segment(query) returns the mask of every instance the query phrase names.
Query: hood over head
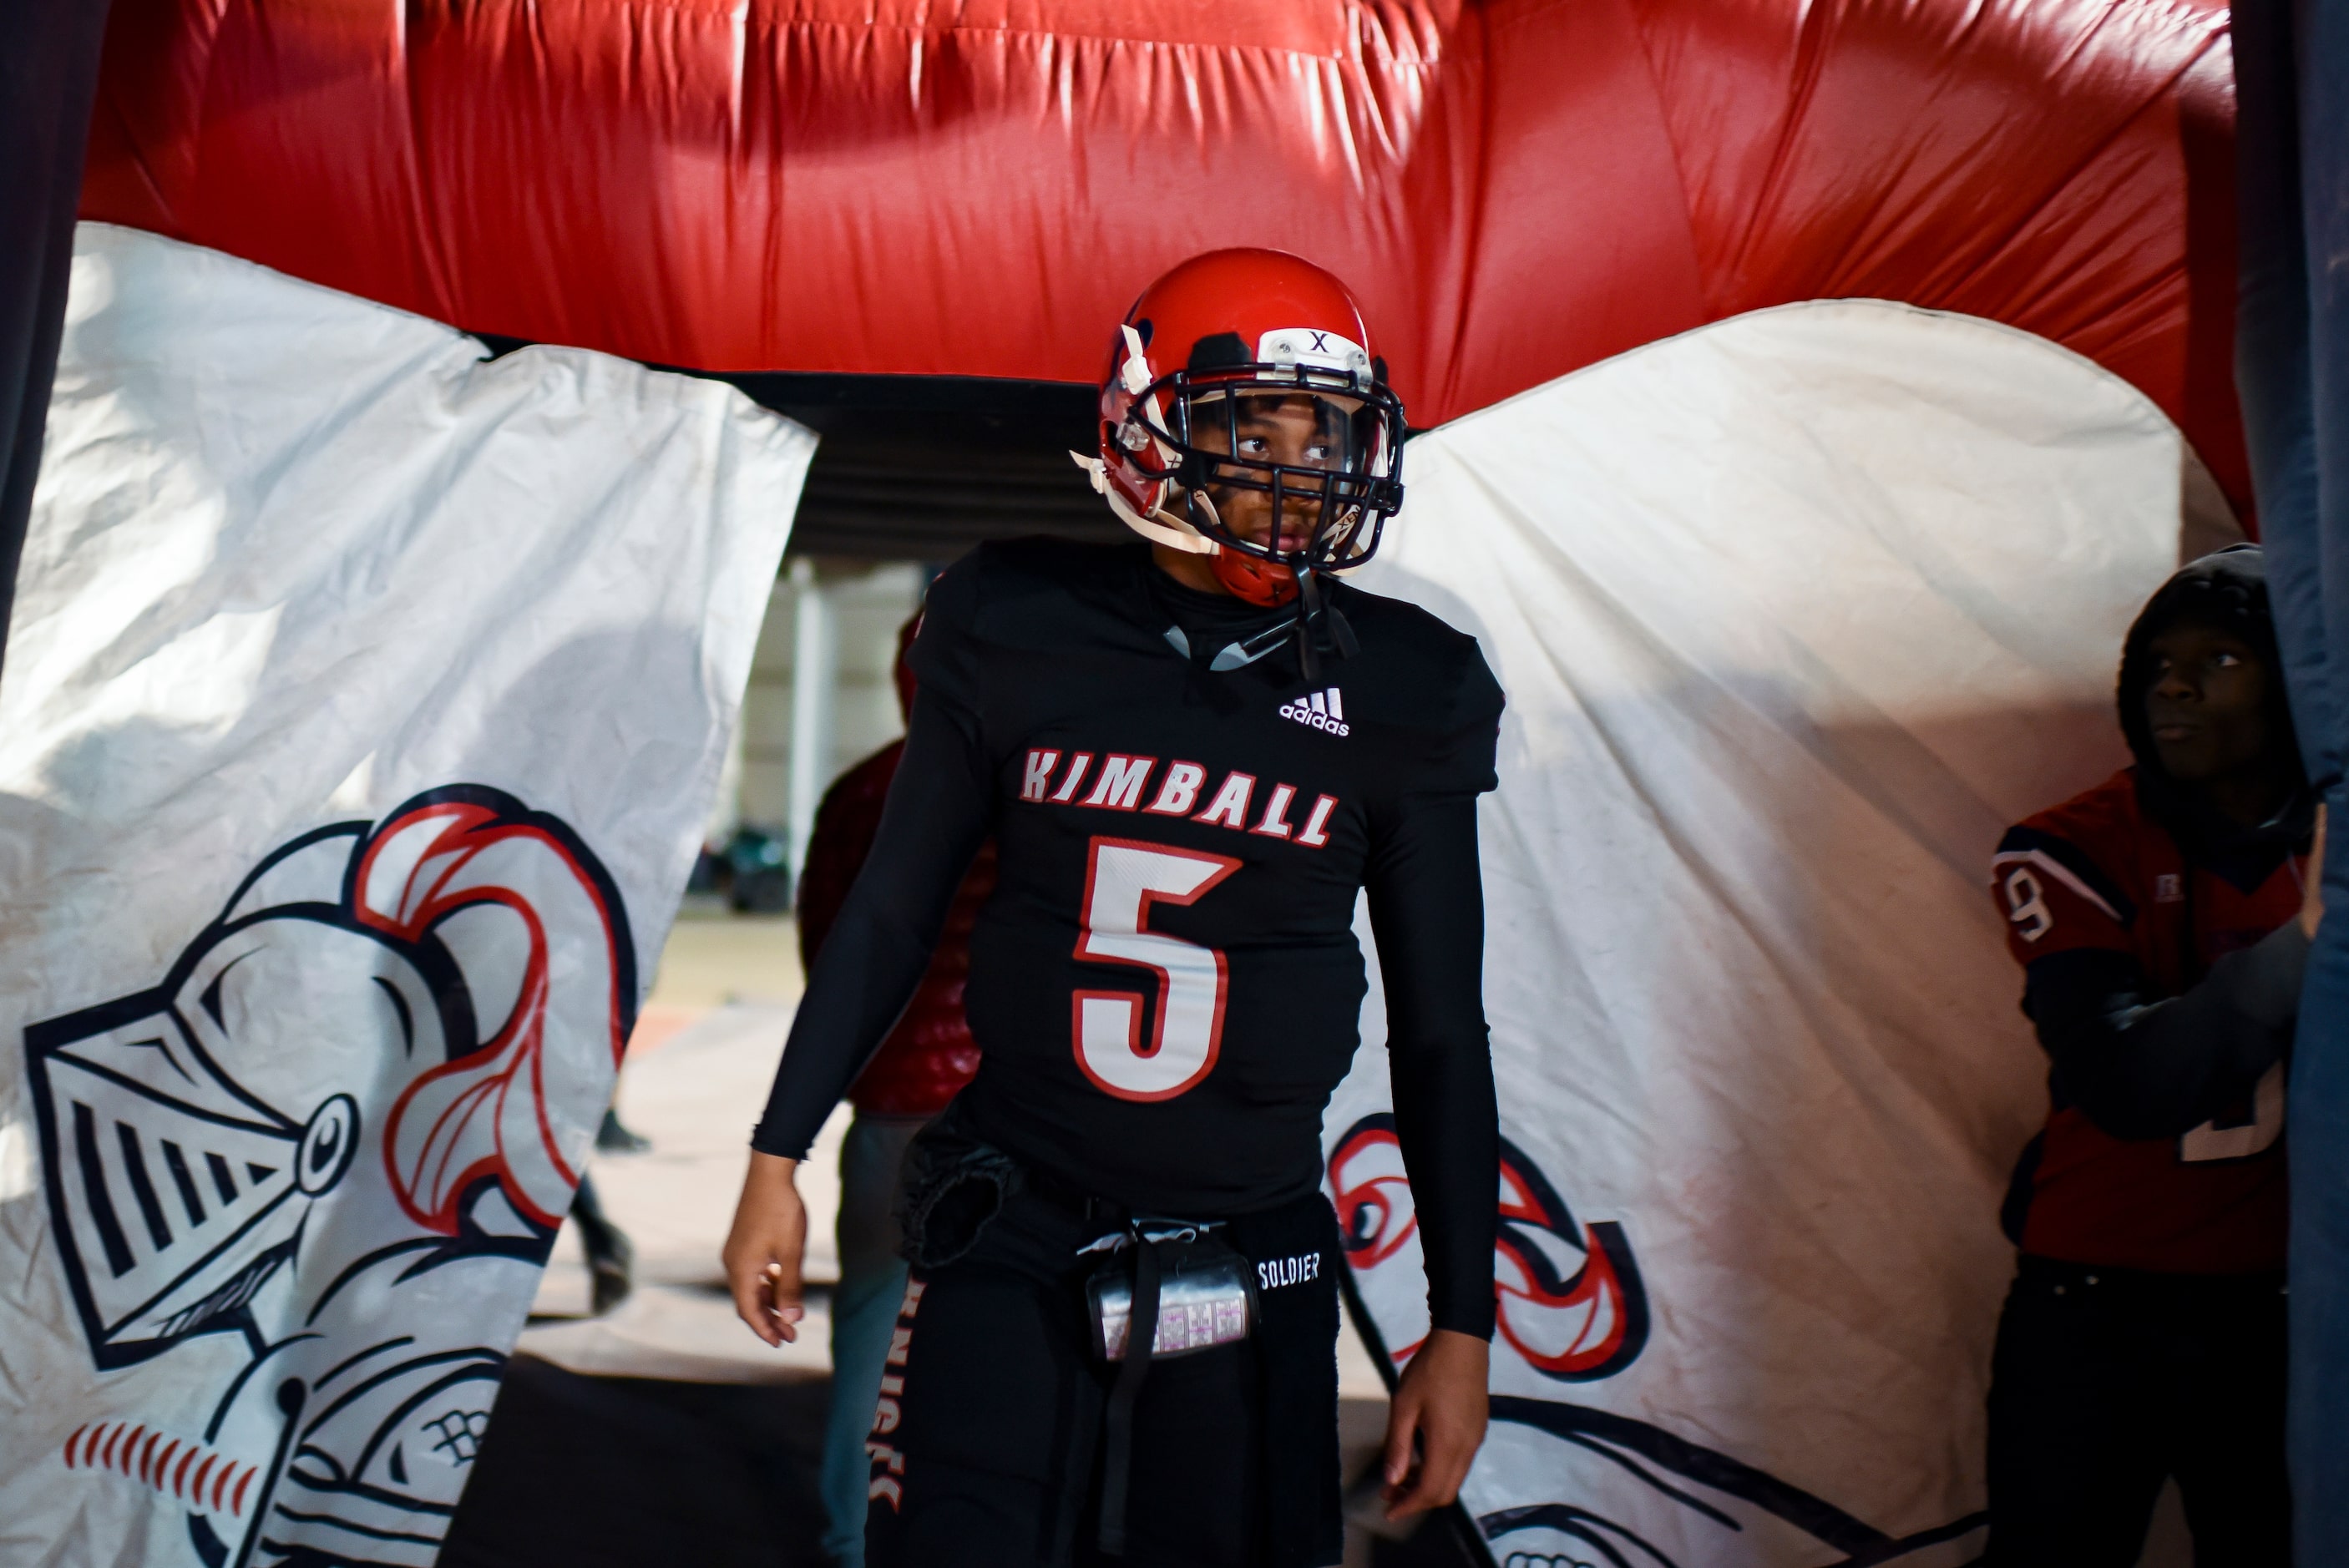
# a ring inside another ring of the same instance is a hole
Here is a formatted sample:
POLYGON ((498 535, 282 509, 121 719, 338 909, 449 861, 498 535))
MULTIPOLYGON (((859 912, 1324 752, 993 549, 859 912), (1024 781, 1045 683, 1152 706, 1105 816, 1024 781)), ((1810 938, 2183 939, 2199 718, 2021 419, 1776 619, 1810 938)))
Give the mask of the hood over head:
POLYGON ((2259 654, 2271 678, 2272 721, 2282 725, 2283 738, 2296 748, 2266 580, 2263 552, 2258 544, 2243 543, 2209 554, 2182 567, 2152 595, 2131 626, 2125 640, 2117 692, 2120 722, 2129 748, 2141 768, 2161 771, 2145 710, 2145 699, 2157 676, 2148 648, 2153 639, 2178 623, 2191 621, 2220 627, 2248 642, 2259 654))
POLYGON ((2158 813, 2178 828, 2183 817, 2202 817, 2199 793, 2170 779, 2160 762, 2146 712, 2146 697, 2157 677, 2148 645, 2175 624, 2190 621, 2222 628, 2245 641, 2258 653, 2270 676, 2269 722, 2291 757, 2297 798, 2283 816, 2295 820, 2308 814, 2305 780, 2302 771, 2266 579, 2263 550, 2258 545, 2245 542, 2209 554, 2182 567, 2152 595, 2131 626, 2125 640, 2116 692, 2120 725, 2137 763, 2140 789, 2158 813))

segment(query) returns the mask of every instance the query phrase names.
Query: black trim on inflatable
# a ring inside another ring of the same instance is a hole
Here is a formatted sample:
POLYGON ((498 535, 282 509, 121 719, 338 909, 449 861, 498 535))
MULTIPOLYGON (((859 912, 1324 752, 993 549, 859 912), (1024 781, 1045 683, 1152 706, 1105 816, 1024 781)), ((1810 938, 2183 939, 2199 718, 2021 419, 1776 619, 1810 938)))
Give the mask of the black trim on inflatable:
POLYGON ((0 167, 0 648, 5 648, 5 633, 41 455, 48 399, 61 338, 78 198, 108 9, 107 0, 0 0, 0 147, 9 150, 0 167))
MULTIPOLYGON (((714 373, 662 365, 654 367, 729 383, 760 404, 811 428, 821 436, 788 546, 792 554, 945 562, 983 540, 1042 532, 1096 542, 1131 539, 1069 455, 1097 450, 1098 389, 1089 384, 964 377, 776 372, 714 373)), ((495 358, 526 345, 521 340, 475 333, 495 358)))

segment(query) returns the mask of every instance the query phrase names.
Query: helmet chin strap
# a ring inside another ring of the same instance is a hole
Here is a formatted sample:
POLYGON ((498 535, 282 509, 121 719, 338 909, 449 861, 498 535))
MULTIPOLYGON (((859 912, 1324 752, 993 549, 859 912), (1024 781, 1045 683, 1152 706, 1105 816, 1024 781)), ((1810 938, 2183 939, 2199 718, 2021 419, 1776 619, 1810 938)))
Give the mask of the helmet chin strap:
MULTIPOLYGON (((1350 658, 1359 652, 1359 645, 1341 612, 1323 601, 1314 568, 1289 569, 1297 585, 1295 631, 1301 675, 1308 683, 1320 678, 1320 630, 1327 631, 1329 647, 1341 658, 1350 658)), ((1215 540, 1161 504, 1148 519, 1139 514, 1108 481, 1103 459, 1071 450, 1071 459, 1088 473, 1094 490, 1104 497, 1115 514, 1145 540, 1185 552, 1216 557, 1226 554, 1215 540)), ((1199 490, 1183 487, 1186 503, 1204 511, 1207 519, 1219 527, 1222 522, 1211 497, 1199 490)))
MULTIPOLYGON (((1273 609, 1288 602, 1296 593, 1293 571, 1287 583, 1275 573, 1287 568, 1265 562, 1246 552, 1219 550, 1209 564, 1211 572, 1227 592, 1247 603, 1273 609)), ((1185 487, 1184 492, 1187 506, 1203 514, 1209 528, 1226 529, 1210 495, 1203 490, 1185 487)), ((1204 536, 1214 537, 1195 521, 1189 525, 1204 536)))
POLYGON ((1226 551, 1210 559, 1208 565, 1212 574, 1228 593, 1249 604, 1267 609, 1279 608, 1292 601, 1298 593, 1293 572, 1285 565, 1262 562, 1250 555, 1226 551))
MULTIPOLYGON (((1294 601, 1298 610, 1295 629, 1301 676, 1309 683, 1319 680, 1321 671, 1319 654, 1324 644, 1322 633, 1327 633, 1327 645, 1341 658, 1351 658, 1359 653, 1359 644, 1340 610, 1323 602, 1316 568, 1288 568, 1296 585, 1294 601)), ((1203 511, 1212 523, 1224 526, 1212 499, 1202 490, 1185 489, 1187 503, 1203 511)), ((1254 560, 1226 552, 1226 559, 1254 560)))
POLYGON ((1309 684, 1319 680, 1321 673, 1319 653, 1321 643, 1315 623, 1320 623, 1329 634, 1329 646, 1340 658, 1351 658, 1359 653, 1359 644, 1342 613, 1333 604, 1324 603, 1316 571, 1309 568, 1297 573, 1299 590, 1296 630, 1300 674, 1309 684))
POLYGON ((1099 458, 1073 451, 1069 452, 1073 461, 1089 475, 1093 490, 1104 497, 1115 515, 1129 527, 1147 540, 1186 553, 1212 555, 1219 552, 1220 546, 1162 507, 1149 519, 1139 514, 1107 480, 1105 463, 1099 458))

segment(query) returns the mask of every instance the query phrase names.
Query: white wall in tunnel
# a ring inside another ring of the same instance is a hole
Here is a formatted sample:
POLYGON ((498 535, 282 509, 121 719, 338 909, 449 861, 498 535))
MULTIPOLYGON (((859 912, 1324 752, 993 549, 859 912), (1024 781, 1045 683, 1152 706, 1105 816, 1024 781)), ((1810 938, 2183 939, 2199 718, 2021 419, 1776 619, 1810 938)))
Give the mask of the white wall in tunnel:
MULTIPOLYGON (((891 675, 899 628, 920 603, 922 568, 912 562, 854 562, 823 561, 815 573, 833 613, 837 636, 833 737, 822 773, 827 782, 904 732, 904 724, 891 675)), ((731 816, 711 823, 715 838, 739 821, 777 830, 788 815, 796 615, 793 589, 787 579, 778 579, 770 595, 744 705, 739 784, 731 800, 720 804, 731 816)))
MULTIPOLYGON (((1838 300, 1757 313, 1634 351, 1429 432, 1408 449, 1406 509, 1361 585, 1416 601, 1477 637, 1507 693, 1497 792, 1481 809, 1488 934, 1485 990, 1505 1132, 1543 1191, 1521 1184, 1512 1245, 1556 1273, 1547 1285, 1505 1254, 1495 1428, 1464 1494, 1506 1555, 1529 1562, 1668 1560, 1689 1568, 1806 1568, 1834 1554, 1941 1568, 1978 1553, 1988 1346, 2013 1258, 1995 1222, 2008 1169, 2046 1110, 2044 1076, 1986 880, 2004 825, 2099 781, 2124 759, 2111 696, 2123 629, 2177 562, 2233 537, 2215 489, 2169 420, 2128 384, 2048 342, 1994 324, 1878 302, 1838 300)), ((1361 1057, 1328 1119, 1340 1198, 1391 1253, 1361 1276, 1372 1315, 1392 1348, 1426 1332, 1417 1249, 1374 1118, 1388 1106, 1375 985, 1361 1057)))

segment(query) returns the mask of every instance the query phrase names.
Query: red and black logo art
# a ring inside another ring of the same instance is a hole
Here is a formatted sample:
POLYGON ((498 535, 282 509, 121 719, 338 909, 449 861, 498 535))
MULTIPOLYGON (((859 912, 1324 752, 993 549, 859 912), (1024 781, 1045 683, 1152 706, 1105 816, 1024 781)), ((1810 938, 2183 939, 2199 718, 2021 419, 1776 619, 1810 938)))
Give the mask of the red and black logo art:
MULTIPOLYGON (((1497 1333, 1528 1365, 1549 1377, 1572 1383, 1610 1377, 1635 1360, 1647 1342, 1650 1312, 1636 1262, 1621 1226, 1614 1222, 1578 1222, 1567 1203, 1530 1157, 1505 1138, 1501 1142, 1495 1260, 1497 1333)), ((1392 1115, 1381 1112, 1356 1122, 1339 1141, 1328 1165, 1348 1262, 1357 1272, 1371 1269, 1399 1251, 1416 1231, 1416 1218, 1392 1115)), ((1414 1345, 1395 1348, 1397 1361, 1407 1359, 1414 1345)))
POLYGON ((433 1560, 486 1425, 505 1356, 573 1193, 636 1009, 635 947, 619 887, 566 823, 493 788, 458 783, 414 797, 378 821, 339 823, 297 836, 262 859, 160 976, 125 975, 122 994, 31 1026, 23 1039, 49 1204, 51 1253, 76 1309, 107 1408, 64 1438, 60 1458, 80 1485, 142 1487, 181 1518, 190 1551, 209 1568, 426 1568, 433 1560), (178 1376, 108 1387, 106 1379, 169 1356, 178 1376))
MULTIPOLYGON (((1761 1534, 1794 1532, 1836 1554, 1831 1568, 1877 1568, 1943 1547, 1982 1526, 1977 1511, 1905 1535, 1880 1529, 1799 1485, 1633 1413, 1575 1401, 1561 1388, 1554 1396, 1495 1391, 1490 1405, 1495 1429, 1543 1434, 1559 1442, 1558 1495, 1485 1512, 1475 1522, 1504 1568, 1683 1568, 1653 1523, 1658 1499, 1680 1526, 1725 1551, 1750 1553, 1761 1534), (1577 1475, 1573 1465, 1585 1456, 1599 1462, 1599 1480, 1577 1475)), ((1621 1373, 1646 1349, 1651 1330, 1648 1295, 1624 1230, 1615 1222, 1579 1222, 1547 1176, 1525 1150, 1501 1140, 1495 1266, 1496 1334, 1529 1367, 1562 1384, 1589 1383, 1621 1373)), ((1416 1231, 1416 1217, 1392 1114, 1361 1119, 1340 1139, 1328 1161, 1329 1179, 1350 1271, 1366 1275, 1396 1256, 1416 1231)), ((1417 1351, 1417 1342, 1388 1351, 1398 1366, 1417 1351)))

